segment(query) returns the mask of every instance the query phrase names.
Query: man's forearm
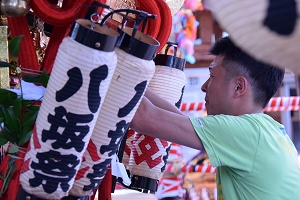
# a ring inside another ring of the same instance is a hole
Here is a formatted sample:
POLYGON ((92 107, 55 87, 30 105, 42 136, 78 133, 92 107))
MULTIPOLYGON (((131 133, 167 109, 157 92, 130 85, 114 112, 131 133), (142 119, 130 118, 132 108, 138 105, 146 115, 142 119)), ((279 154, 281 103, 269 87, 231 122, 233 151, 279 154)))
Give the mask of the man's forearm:
POLYGON ((168 101, 157 94, 149 88, 148 87, 145 93, 145 97, 146 97, 150 100, 152 104, 162 109, 167 110, 171 112, 172 112, 183 115, 183 113, 174 105, 173 105, 168 101))

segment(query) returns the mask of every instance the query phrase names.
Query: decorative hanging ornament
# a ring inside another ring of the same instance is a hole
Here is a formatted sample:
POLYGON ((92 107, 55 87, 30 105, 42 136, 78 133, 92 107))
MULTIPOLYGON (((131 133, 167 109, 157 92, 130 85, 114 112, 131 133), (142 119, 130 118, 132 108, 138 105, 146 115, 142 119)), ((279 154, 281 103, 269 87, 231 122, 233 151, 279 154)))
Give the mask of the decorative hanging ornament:
POLYGON ((29 0, 1 0, 1 13, 2 13, 7 16, 11 17, 15 17, 24 16, 28 13, 29 9, 29 0))
POLYGON ((60 199, 67 195, 72 187, 84 153, 89 142, 108 88, 117 63, 117 56, 114 50, 119 34, 117 31, 111 29, 104 25, 101 26, 93 21, 91 16, 91 20, 85 19, 77 19, 69 36, 65 37, 59 47, 52 71, 37 119, 21 171, 20 180, 22 187, 19 193, 25 192, 34 196, 46 199, 60 199))
POLYGON ((166 167, 164 173, 165 177, 164 175, 159 181, 158 190, 157 188, 156 196, 160 199, 167 197, 172 197, 179 196, 183 193, 182 188, 183 177, 184 173, 181 173, 181 167, 183 166, 182 157, 182 146, 178 144, 174 143, 172 143, 171 147, 167 161, 166 167), (169 167, 173 170, 172 171, 167 171, 169 167), (175 172, 173 169, 175 168, 175 169, 180 172, 175 172))
POLYGON ((88 195, 98 188, 103 179, 106 172, 122 140, 137 109, 147 87, 155 71, 155 65, 153 61, 154 56, 159 44, 155 39, 137 30, 141 23, 145 22, 147 18, 154 18, 155 16, 146 12, 128 9, 114 10, 103 18, 101 23, 104 23, 112 14, 122 12, 135 14, 138 16, 133 29, 125 26, 120 29, 120 36, 115 49, 118 58, 116 68, 103 103, 88 146, 83 156, 84 157, 72 189, 70 190, 70 194, 77 196, 83 196, 88 195))
MULTIPOLYGON (((135 133, 134 139, 129 162, 129 170, 132 177, 132 181, 131 188, 144 191, 150 191, 150 193, 154 193, 157 189, 157 184, 159 179, 162 178, 166 165, 167 160, 172 143, 158 138, 154 138, 140 133, 135 133)), ((179 108, 181 103, 184 87, 187 80, 183 71, 186 63, 184 59, 176 57, 177 48, 177 44, 169 43, 164 54, 158 54, 154 60, 156 66, 154 75, 149 84, 149 87, 160 96, 179 108), (174 55, 167 55, 167 52, 172 45, 175 48, 174 55)))

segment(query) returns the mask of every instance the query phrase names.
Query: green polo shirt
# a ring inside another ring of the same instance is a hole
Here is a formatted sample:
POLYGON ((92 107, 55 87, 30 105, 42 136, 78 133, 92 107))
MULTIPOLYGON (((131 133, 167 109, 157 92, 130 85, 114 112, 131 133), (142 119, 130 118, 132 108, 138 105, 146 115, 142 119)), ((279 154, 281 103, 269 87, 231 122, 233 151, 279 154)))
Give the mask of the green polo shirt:
POLYGON ((248 115, 237 116, 221 115, 209 116, 202 118, 190 118, 196 132, 201 140, 213 166, 217 167, 217 181, 218 199, 223 200, 300 200, 300 163, 297 157, 298 153, 294 145, 285 131, 284 126, 277 122, 272 118, 265 114, 246 114, 248 115))

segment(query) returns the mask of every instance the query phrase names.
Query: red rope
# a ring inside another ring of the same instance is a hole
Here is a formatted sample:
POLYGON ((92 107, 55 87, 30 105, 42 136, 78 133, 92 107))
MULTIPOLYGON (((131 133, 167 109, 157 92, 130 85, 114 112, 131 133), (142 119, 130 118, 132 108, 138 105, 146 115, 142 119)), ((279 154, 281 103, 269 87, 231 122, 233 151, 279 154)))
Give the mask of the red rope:
POLYGON ((69 5, 62 8, 56 7, 52 5, 47 1, 43 0, 31 0, 29 4, 32 10, 34 11, 35 15, 39 17, 40 19, 46 23, 56 26, 65 26, 70 24, 74 19, 74 15, 77 9, 84 4, 91 1, 92 0, 75 0, 77 1, 71 0, 64 0, 63 3, 69 5))
MULTIPOLYGON (((66 25, 62 26, 54 26, 54 28, 51 34, 50 39, 45 52, 45 56, 42 63, 41 70, 46 70, 47 73, 51 73, 56 55, 58 50, 59 46, 63 39, 68 33, 70 29, 71 23, 72 21, 66 25)), ((73 0, 66 0, 64 2, 63 0, 62 10, 68 10, 64 8, 66 8, 70 7, 73 5, 75 5, 73 0)), ((52 15, 57 13, 53 10, 49 10, 48 15, 52 17, 52 15)), ((39 14, 39 12, 41 8, 38 8, 37 10, 39 14)), ((52 6, 54 10, 55 8, 56 10, 56 8, 52 6)), ((72 12, 70 11, 64 11, 67 12, 72 12)), ((75 12, 74 10, 73 15, 73 17, 75 12)), ((74 17, 71 19, 74 20, 74 17)), ((56 24, 58 23, 60 22, 56 22, 56 24)), ((36 16, 40 17, 39 15, 36 16)), ((36 11, 35 9, 34 12, 36 11)), ((63 14, 65 13, 60 13, 63 14)))
POLYGON ((165 1, 159 0, 155 0, 158 6, 161 16, 161 22, 159 32, 157 38, 157 39, 160 43, 160 45, 156 53, 158 54, 168 41, 171 32, 172 26, 172 16, 171 11, 169 7, 165 1))
POLYGON ((33 42, 32 37, 30 33, 27 20, 25 16, 21 16, 23 17, 7 17, 9 27, 12 33, 13 37, 21 35, 23 35, 20 45, 19 61, 20 61, 22 67, 31 69, 38 70, 40 69, 36 52, 33 42))
POLYGON ((137 4, 136 3, 136 8, 139 10, 143 10, 151 14, 153 14, 157 15, 157 18, 155 19, 148 19, 147 26, 145 30, 145 33, 155 38, 157 37, 161 24, 161 18, 160 11, 155 1, 156 0, 146 0, 148 1, 143 0, 139 0, 137 4))
POLYGON ((47 0, 50 4, 57 5, 58 4, 58 0, 47 0))
MULTIPOLYGON (((71 26, 75 19, 75 14, 77 18, 83 17, 88 7, 82 7, 82 9, 78 9, 84 4, 89 5, 94 0, 82 0, 78 1, 68 0, 64 0, 63 3, 62 8, 59 8, 59 11, 53 6, 49 7, 50 4, 45 2, 40 6, 32 8, 35 14, 41 19, 45 22, 54 25, 54 28, 51 34, 50 39, 45 54, 45 56, 42 63, 41 70, 46 70, 47 73, 51 73, 56 55, 60 44, 62 42, 63 38, 67 36, 71 27, 71 26), (47 6, 47 16, 44 16, 45 8, 43 10, 43 6, 47 6), (61 21, 62 16, 66 17, 61 21), (60 16, 56 16, 58 12, 60 16), (82 4, 78 4, 79 1, 82 4), (70 18, 70 13, 72 14, 70 18)), ((33 0, 32 3, 36 6, 37 1, 33 0)), ((101 2, 105 4, 106 0, 103 0, 101 2)))

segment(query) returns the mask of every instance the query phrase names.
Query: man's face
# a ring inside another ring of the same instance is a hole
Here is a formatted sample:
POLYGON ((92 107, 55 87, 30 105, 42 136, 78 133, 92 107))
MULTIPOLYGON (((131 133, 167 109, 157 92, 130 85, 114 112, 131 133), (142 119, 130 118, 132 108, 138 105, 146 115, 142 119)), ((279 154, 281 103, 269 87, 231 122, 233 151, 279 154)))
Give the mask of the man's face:
POLYGON ((216 57, 209 67, 210 72, 210 76, 206 82, 201 87, 202 91, 206 93, 205 99, 206 103, 205 105, 207 110, 208 115, 225 114, 226 114, 230 115, 232 111, 231 109, 233 105, 232 104, 233 99, 234 89, 236 85, 233 80, 226 80, 226 71, 224 67, 222 65, 223 56, 216 56, 216 57))

